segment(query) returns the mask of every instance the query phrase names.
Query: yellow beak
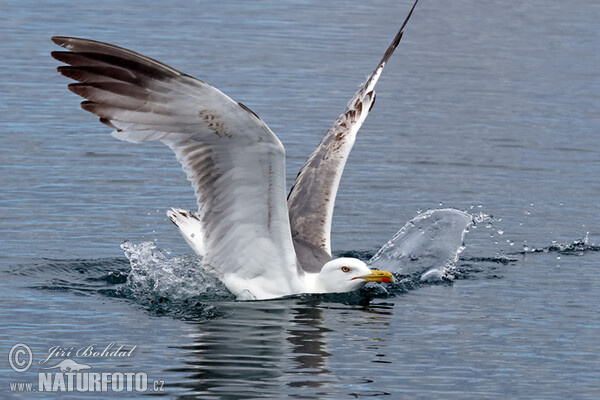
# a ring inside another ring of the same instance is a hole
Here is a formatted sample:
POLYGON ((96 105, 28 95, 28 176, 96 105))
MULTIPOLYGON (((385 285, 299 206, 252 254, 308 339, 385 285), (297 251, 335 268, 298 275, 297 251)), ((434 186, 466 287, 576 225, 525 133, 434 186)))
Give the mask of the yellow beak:
POLYGON ((390 283, 395 282, 394 277, 391 273, 387 271, 375 270, 371 270, 371 273, 369 274, 354 278, 352 279, 363 279, 367 282, 381 282, 390 283))

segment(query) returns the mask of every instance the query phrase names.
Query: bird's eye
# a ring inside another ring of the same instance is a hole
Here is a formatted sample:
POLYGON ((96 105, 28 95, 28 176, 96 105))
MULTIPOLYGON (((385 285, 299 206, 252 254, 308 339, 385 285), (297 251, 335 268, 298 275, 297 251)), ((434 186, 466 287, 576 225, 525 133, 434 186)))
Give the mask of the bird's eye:
POLYGON ((346 266, 342 266, 341 269, 344 273, 346 273, 350 271, 350 268, 346 266))

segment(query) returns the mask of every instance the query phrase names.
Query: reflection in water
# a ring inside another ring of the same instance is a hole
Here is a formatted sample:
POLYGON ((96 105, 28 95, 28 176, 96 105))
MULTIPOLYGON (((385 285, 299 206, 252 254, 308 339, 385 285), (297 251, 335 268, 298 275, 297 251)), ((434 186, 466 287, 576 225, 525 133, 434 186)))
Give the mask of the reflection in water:
MULTIPOLYGON (((276 301, 223 303, 219 305, 228 317, 198 325, 198 333, 192 336, 192 344, 179 347, 189 354, 184 363, 187 367, 169 370, 186 374, 186 381, 171 385, 189 390, 180 398, 217 398, 238 399, 261 398, 279 398, 291 395, 295 389, 302 398, 320 398, 325 393, 337 392, 347 385, 339 383, 346 380, 328 367, 328 358, 333 355, 328 351, 332 337, 343 336, 343 332, 336 332, 324 326, 325 315, 330 311, 317 299, 299 299, 295 298, 276 301), (308 388, 320 388, 318 392, 311 392, 308 388)), ((342 327, 355 324, 362 325, 373 323, 372 313, 383 314, 387 318, 390 308, 364 306, 349 306, 335 304, 333 312, 339 316, 342 327), (352 320, 342 315, 352 314, 352 320)), ((331 327, 331 320, 326 324, 331 327)))
POLYGON ((188 366, 178 371, 188 373, 186 381, 177 385, 193 390, 190 396, 222 396, 229 399, 259 398, 266 394, 273 395, 281 392, 284 356, 285 352, 285 332, 290 319, 289 312, 286 302, 269 302, 225 303, 220 305, 230 317, 198 325, 199 331, 193 338, 193 344, 181 348, 190 351, 190 356, 185 362, 188 366))
POLYGON ((301 306, 293 308, 294 313, 293 318, 293 323, 287 331, 288 335, 287 339, 293 346, 292 352, 294 355, 295 366, 287 373, 299 374, 303 379, 293 382, 287 384, 292 387, 318 387, 327 382, 323 380, 311 379, 311 377, 332 372, 324 368, 327 359, 331 354, 324 350, 325 346, 325 341, 324 334, 331 331, 331 330, 323 326, 322 310, 319 307, 302 304, 301 306))

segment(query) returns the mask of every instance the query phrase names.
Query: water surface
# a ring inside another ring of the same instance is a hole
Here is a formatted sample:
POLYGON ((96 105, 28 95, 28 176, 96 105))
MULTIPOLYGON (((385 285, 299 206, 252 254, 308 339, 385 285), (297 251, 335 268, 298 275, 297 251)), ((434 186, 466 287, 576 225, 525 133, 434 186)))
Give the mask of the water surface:
MULTIPOLYGON (((146 266, 174 268, 183 274, 192 272, 196 261, 163 212, 170 207, 194 208, 194 196, 172 154, 160 144, 134 145, 116 141, 94 116, 78 109, 79 99, 65 88, 67 80, 57 74, 50 35, 82 36, 118 44, 154 57, 216 86, 260 115, 286 146, 288 186, 317 143, 383 53, 412 4, 402 1, 277 2, 172 2, 10 1, 3 2, 1 21, 0 181, 1 397, 29 397, 9 390, 9 383, 36 380, 40 365, 20 375, 8 366, 6 354, 16 342, 29 344, 36 360, 55 345, 79 347, 113 342, 138 346, 132 358, 118 361, 94 359, 88 362, 97 371, 145 371, 150 379, 165 381, 165 391, 156 393, 171 398, 362 398, 369 397, 442 399, 521 398, 539 399, 594 398, 600 385, 599 250, 600 160, 598 142, 600 98, 599 4, 591 0, 570 2, 534 0, 517 4, 465 1, 419 3, 398 50, 378 84, 376 106, 360 132, 338 193, 332 236, 334 251, 370 257, 404 224, 425 210, 451 207, 487 217, 465 236, 465 246, 448 279, 431 283, 414 277, 386 293, 378 289, 356 295, 293 298, 267 302, 235 303, 217 282, 201 282, 211 290, 196 294, 194 285, 133 284, 131 264, 119 246, 124 240, 142 250, 146 266)), ((119 393, 61 394, 65 398, 105 398, 119 393)))

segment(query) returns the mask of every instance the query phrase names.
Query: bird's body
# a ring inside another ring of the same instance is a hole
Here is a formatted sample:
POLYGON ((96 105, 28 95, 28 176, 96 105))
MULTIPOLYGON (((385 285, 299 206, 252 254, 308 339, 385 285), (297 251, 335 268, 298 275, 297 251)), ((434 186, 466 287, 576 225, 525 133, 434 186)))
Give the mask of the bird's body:
MULTIPOLYGON (((361 287, 367 282, 390 282, 394 280, 393 275, 386 271, 371 270, 362 260, 346 257, 328 261, 316 272, 305 271, 292 278, 299 289, 297 293, 313 293, 346 292, 355 290, 361 287), (327 282, 345 283, 345 287, 338 286, 334 287, 327 286, 327 282), (325 277, 339 275, 339 279, 325 277)), ((259 275, 251 279, 240 279, 234 274, 221 276, 221 278, 225 285, 241 299, 253 299, 257 293, 262 293, 264 297, 273 298, 285 296, 291 294, 280 290, 277 285, 272 285, 272 276, 259 275)), ((171 209, 166 213, 172 222, 179 228, 180 232, 186 241, 195 252, 200 255, 204 254, 202 239, 202 226, 198 217, 189 211, 181 209, 171 209)))
POLYGON ((346 112, 339 117, 299 173, 286 201, 285 184, 285 151, 279 139, 255 113, 208 84, 143 55, 109 44, 91 40, 65 37, 53 37, 53 41, 69 51, 51 53, 53 57, 67 64, 58 68, 60 73, 77 81, 69 86, 70 90, 86 99, 81 107, 100 117, 100 121, 114 129, 113 137, 130 142, 161 141, 173 150, 195 191, 198 203, 198 213, 173 208, 168 214, 193 250, 204 257, 203 262, 215 271, 231 292, 241 299, 267 299, 302 293, 344 292, 358 289, 368 281, 388 282, 393 280, 392 274, 384 271, 372 271, 360 259, 331 259, 330 232, 334 201, 345 163, 358 131, 375 102, 374 87, 386 63, 401 39, 405 25, 416 5, 416 0, 410 13, 375 70, 349 103, 346 112))

